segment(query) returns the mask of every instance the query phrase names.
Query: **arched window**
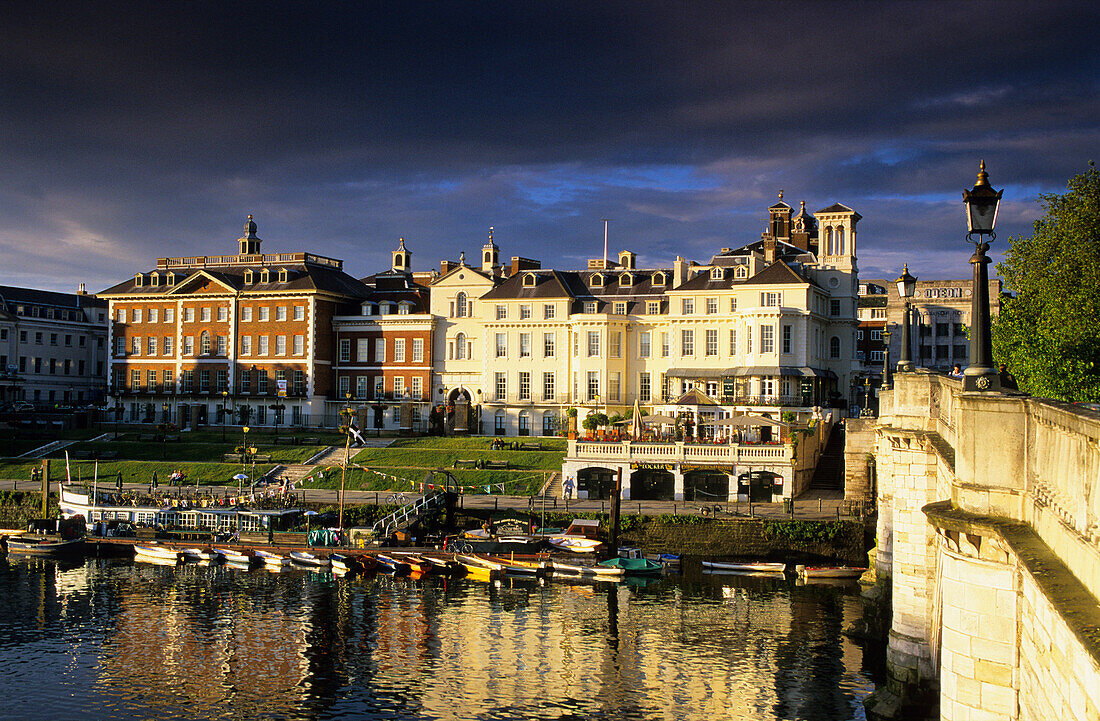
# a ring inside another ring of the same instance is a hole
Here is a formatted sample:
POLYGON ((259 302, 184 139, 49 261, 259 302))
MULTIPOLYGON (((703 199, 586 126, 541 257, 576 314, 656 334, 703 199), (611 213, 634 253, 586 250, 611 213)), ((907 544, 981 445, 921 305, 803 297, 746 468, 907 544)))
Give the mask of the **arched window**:
POLYGON ((270 283, 270 273, 267 268, 263 268, 260 273, 260 283, 270 283))
POLYGON ((211 336, 209 331, 203 331, 200 337, 200 347, 202 355, 209 355, 211 352, 211 336))
POLYGON ((253 275, 253 271, 250 269, 246 269, 244 275, 244 280, 245 284, 251 284, 254 282, 253 275))
POLYGON ((534 287, 536 284, 536 274, 530 273, 525 275, 523 279, 523 283, 524 287, 534 287))
POLYGON ((748 274, 748 270, 746 266, 740 264, 735 271, 735 279, 742 279, 747 278, 748 274))
POLYGON ((829 354, 831 359, 839 359, 841 356, 841 343, 839 337, 833 336, 830 340, 829 354))
POLYGON ((466 336, 462 333, 458 333, 455 339, 455 360, 462 360, 466 359, 466 336))
POLYGON ((506 435, 506 413, 502 410, 498 410, 495 415, 494 420, 494 435, 506 435))
POLYGON ((835 251, 837 255, 845 255, 845 236, 844 230, 843 226, 836 228, 836 232, 835 251))
POLYGON ((519 418, 518 434, 521 436, 531 436, 531 415, 529 411, 521 411, 519 418))
POLYGON ((833 242, 833 232, 831 226, 827 226, 824 230, 824 239, 825 255, 834 255, 833 242))
POLYGON ((723 269, 719 267, 714 267, 711 272, 711 280, 720 280, 724 278, 724 273, 723 269))
POLYGON ((454 317, 467 317, 467 305, 468 307, 467 295, 463 292, 459 292, 455 298, 454 317))
POLYGON ((662 272, 658 272, 653 275, 652 280, 652 285, 665 285, 667 281, 666 274, 662 272))

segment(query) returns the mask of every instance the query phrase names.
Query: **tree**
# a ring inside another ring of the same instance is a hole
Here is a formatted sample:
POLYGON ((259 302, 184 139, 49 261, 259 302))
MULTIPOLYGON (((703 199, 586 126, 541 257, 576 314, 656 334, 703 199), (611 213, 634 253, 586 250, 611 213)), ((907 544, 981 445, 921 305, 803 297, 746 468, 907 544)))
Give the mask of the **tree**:
POLYGON ((1000 313, 992 329, 993 353, 1017 378, 1021 391, 1065 401, 1100 401, 1100 174, 1092 161, 1087 171, 1070 179, 1066 194, 1041 194, 1038 199, 1046 214, 1035 222, 1032 237, 1010 238, 1004 261, 996 266, 1007 288, 1016 295, 1002 300, 1000 313))

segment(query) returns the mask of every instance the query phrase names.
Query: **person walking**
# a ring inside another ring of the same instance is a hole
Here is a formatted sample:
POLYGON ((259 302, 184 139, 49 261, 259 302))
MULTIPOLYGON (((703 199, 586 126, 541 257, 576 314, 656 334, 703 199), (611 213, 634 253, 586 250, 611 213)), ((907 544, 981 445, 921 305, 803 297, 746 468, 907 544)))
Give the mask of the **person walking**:
POLYGON ((563 484, 563 498, 567 500, 571 499, 573 494, 574 486, 574 481, 572 476, 567 476, 563 484))

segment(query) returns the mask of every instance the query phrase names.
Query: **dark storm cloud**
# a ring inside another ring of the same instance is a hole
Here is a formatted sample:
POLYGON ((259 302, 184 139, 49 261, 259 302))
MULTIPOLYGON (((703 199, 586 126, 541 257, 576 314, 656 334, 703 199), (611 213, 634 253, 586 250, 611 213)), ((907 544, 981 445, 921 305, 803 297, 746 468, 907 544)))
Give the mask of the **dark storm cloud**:
POLYGON ((7 3, 0 7, 0 245, 3 282, 67 289, 80 279, 102 288, 163 255, 230 251, 246 214, 254 213, 272 250, 306 248, 344 258, 351 273, 366 274, 386 264, 398 236, 408 237, 417 268, 478 250, 492 224, 504 254, 541 258, 546 265, 575 266, 602 252, 602 217, 611 217, 611 252, 630 246, 648 264, 667 264, 677 255, 705 261, 716 249, 756 239, 780 187, 793 206, 804 198, 810 211, 841 201, 861 212, 860 261, 865 274, 891 271, 919 254, 923 277, 966 274, 959 199, 984 157, 995 185, 1006 189, 1000 236, 1030 232, 1035 192, 1059 190, 1099 146, 1095 7, 1068 3, 840 3, 442 2, 386 3, 7 3))

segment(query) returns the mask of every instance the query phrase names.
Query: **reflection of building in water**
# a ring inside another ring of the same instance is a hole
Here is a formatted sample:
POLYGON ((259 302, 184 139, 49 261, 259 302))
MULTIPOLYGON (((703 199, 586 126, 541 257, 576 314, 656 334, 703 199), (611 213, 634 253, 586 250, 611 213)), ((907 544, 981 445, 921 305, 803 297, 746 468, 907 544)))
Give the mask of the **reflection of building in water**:
POLYGON ((161 713, 170 716, 187 707, 193 717, 221 717, 230 706, 242 718, 264 713, 280 716, 302 707, 309 695, 307 680, 314 671, 304 660, 303 640, 308 626, 299 595, 272 599, 269 588, 252 595, 233 585, 211 583, 214 574, 236 573, 226 569, 197 566, 166 567, 138 564, 133 567, 130 586, 120 593, 111 633, 103 642, 98 684, 103 692, 124 698, 139 698, 153 717, 161 713))
POLYGON ((79 603, 102 603, 94 700, 135 716, 177 715, 182 708, 192 717, 321 715, 354 717, 379 710, 390 716, 453 719, 559 714, 680 718, 802 717, 823 702, 821 717, 844 718, 852 691, 842 685, 859 669, 859 654, 839 633, 859 612, 858 599, 833 588, 789 589, 783 580, 735 577, 705 582, 660 582, 640 592, 629 586, 525 582, 485 585, 443 580, 419 581, 386 577, 334 579, 326 574, 241 572, 219 567, 97 564, 90 560, 86 570, 46 582, 35 595, 48 625, 68 603, 83 622, 97 615, 79 603))

